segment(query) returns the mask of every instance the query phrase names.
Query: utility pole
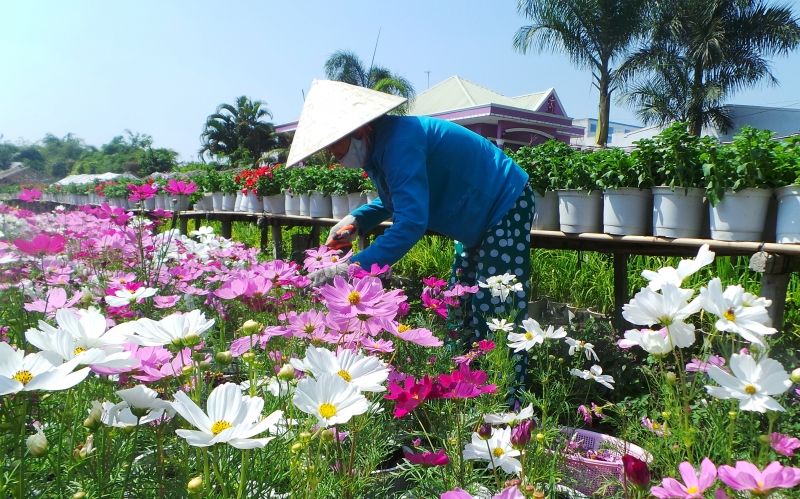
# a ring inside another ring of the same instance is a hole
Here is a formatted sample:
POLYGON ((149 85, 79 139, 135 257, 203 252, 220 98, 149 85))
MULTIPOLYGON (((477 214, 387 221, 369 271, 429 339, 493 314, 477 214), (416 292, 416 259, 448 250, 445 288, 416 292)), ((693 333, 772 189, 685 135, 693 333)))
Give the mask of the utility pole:
POLYGON ((430 88, 430 75, 431 71, 429 70, 427 70, 423 72, 425 72, 427 76, 427 88, 430 88))

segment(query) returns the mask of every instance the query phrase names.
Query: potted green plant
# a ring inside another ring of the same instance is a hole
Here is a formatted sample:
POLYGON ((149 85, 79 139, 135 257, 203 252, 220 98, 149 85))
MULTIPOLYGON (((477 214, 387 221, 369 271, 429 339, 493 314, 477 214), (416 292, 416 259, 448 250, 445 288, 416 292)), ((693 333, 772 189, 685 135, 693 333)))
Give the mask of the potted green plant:
POLYGON ((782 142, 778 154, 778 160, 776 170, 776 187, 777 209, 776 232, 776 243, 800 243, 800 136, 792 136, 782 142))
POLYGON ((350 198, 351 194, 357 198, 358 206, 362 204, 359 190, 361 182, 360 172, 355 169, 350 169, 335 165, 330 171, 330 181, 332 209, 332 216, 337 219, 345 216, 350 213, 350 198))
POLYGON ((315 174, 313 166, 307 166, 294 169, 289 179, 289 186, 292 196, 296 198, 299 202, 298 211, 300 216, 309 216, 310 200, 310 192, 315 188, 315 174))
POLYGON ((104 194, 108 201, 109 205, 122 208, 127 209, 128 205, 127 199, 128 195, 127 181, 123 179, 122 181, 113 181, 106 183, 103 190, 104 194))
POLYGON ((557 191, 559 203, 559 224, 561 232, 570 233, 599 232, 602 228, 602 195, 597 183, 597 162, 594 153, 577 153, 568 157, 560 171, 551 171, 552 182, 560 187, 557 191))
POLYGON ((673 124, 651 139, 643 139, 635 142, 636 149, 632 154, 634 160, 649 165, 653 174, 653 235, 673 238, 680 237, 700 237, 702 232, 704 185, 700 155, 712 138, 699 138, 688 133, 685 123, 678 122, 673 124))
POLYGON ((369 177, 365 171, 361 171, 361 177, 360 190, 365 199, 367 203, 371 202, 378 197, 377 191, 372 181, 369 177))
POLYGON ((605 233, 617 235, 646 235, 650 233, 649 227, 652 195, 650 190, 653 180, 652 172, 648 163, 635 161, 632 156, 617 148, 597 150, 594 154, 598 173, 597 179, 598 185, 603 191, 603 229, 605 233))
POLYGON ((236 174, 232 171, 219 172, 219 188, 222 194, 222 204, 221 209, 224 211, 234 211, 237 197, 238 187, 234 179, 235 175, 236 174))
POLYGON ((264 211, 276 214, 283 214, 285 211, 285 205, 283 191, 284 178, 286 174, 286 169, 278 164, 264 167, 262 173, 259 177, 257 183, 257 193, 262 199, 264 211))
POLYGON ((553 182, 558 180, 558 172, 563 170, 565 162, 576 152, 567 144, 556 140, 551 140, 536 146, 524 146, 513 152, 509 152, 510 157, 529 175, 529 183, 534 191, 534 212, 532 228, 536 230, 559 230, 557 185, 553 182))
POLYGON ((710 144, 702 156, 704 177, 706 181, 706 195, 709 202, 709 219, 712 239, 735 241, 759 241, 763 239, 763 231, 766 220, 768 206, 776 180, 780 143, 772 139, 772 133, 767 130, 757 130, 751 127, 744 127, 734 138, 732 144, 710 144))

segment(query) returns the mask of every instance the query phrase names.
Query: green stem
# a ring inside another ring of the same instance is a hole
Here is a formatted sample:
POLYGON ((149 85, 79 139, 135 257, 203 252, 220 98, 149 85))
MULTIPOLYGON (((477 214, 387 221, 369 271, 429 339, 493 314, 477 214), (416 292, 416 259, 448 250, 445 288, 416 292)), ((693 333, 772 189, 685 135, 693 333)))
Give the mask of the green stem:
POLYGON ((226 485, 225 487, 225 482, 222 476, 217 463, 218 459, 217 453, 215 451, 212 462, 212 466, 216 480, 220 487, 222 494, 222 498, 228 498, 228 493, 226 485))
POLYGON ((20 408, 20 413, 18 417, 19 433, 19 442, 17 446, 17 454, 19 462, 18 471, 18 499, 24 499, 25 469, 25 452, 26 448, 25 439, 26 421, 28 409, 29 398, 27 393, 23 393, 22 396, 23 401, 20 408))
POLYGON ((242 450, 242 460, 240 476, 240 481, 238 490, 237 495, 237 499, 241 499, 245 491, 247 481, 248 477, 249 454, 247 450, 242 450))
POLYGON ((138 435, 140 426, 138 417, 137 419, 137 423, 135 428, 133 437, 132 446, 128 462, 128 467, 126 471, 119 498, 122 499, 124 498, 128 483, 130 482, 130 477, 136 453, 136 448, 138 435))

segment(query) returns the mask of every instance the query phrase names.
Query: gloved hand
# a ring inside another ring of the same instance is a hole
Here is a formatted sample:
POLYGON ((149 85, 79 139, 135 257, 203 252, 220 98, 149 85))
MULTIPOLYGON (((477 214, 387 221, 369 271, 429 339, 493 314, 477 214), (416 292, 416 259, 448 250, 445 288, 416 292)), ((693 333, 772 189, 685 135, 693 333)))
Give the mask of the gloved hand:
POLYGON ((316 287, 329 283, 337 276, 346 276, 348 272, 349 263, 345 261, 320 269, 307 275, 311 282, 311 286, 316 287))
POLYGON ((358 234, 358 229, 356 219, 351 215, 347 215, 340 220, 331 230, 325 243, 325 244, 329 249, 340 250, 347 250, 352 245, 352 241, 355 240, 358 234))

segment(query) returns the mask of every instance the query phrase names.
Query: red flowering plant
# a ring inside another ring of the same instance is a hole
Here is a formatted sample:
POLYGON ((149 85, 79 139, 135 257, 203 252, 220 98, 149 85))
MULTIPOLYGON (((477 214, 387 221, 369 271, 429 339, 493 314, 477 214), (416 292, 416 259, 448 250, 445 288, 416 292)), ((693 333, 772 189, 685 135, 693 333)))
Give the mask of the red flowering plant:
POLYGON ((285 176, 286 169, 279 164, 275 164, 273 165, 267 165, 258 169, 259 175, 256 184, 256 188, 258 196, 270 196, 280 194, 284 186, 285 176))

